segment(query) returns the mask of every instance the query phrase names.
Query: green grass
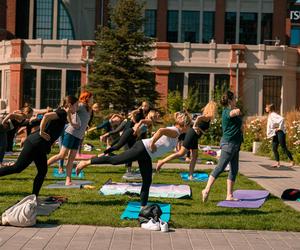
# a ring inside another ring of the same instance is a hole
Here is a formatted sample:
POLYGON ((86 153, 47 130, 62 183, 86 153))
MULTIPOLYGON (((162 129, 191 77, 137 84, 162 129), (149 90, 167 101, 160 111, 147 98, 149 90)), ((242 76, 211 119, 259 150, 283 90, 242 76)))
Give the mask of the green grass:
MULTIPOLYGON (((206 183, 189 183, 191 187, 193 196, 192 199, 165 199, 149 198, 153 202, 166 202, 172 204, 171 226, 177 228, 198 228, 272 230, 300 231, 300 214, 284 204, 281 200, 273 196, 269 197, 261 209, 233 209, 221 208, 216 206, 217 202, 225 198, 226 186, 226 174, 222 174, 217 181, 210 195, 208 203, 203 204, 200 200, 200 193, 206 183)), ((139 197, 119 196, 103 196, 98 194, 98 190, 107 179, 111 178, 115 181, 120 181, 125 169, 122 167, 90 167, 85 170, 86 178, 95 182, 97 189, 93 190, 78 189, 60 190, 42 189, 40 196, 61 195, 68 197, 69 201, 62 206, 49 216, 38 216, 38 223, 73 224, 84 224, 108 226, 118 226, 122 227, 131 226, 139 226, 137 221, 120 220, 120 216, 124 209, 128 201, 139 201, 139 197)), ((30 167, 22 173, 0 178, 1 187, 0 190, 0 212, 2 212, 8 207, 12 205, 26 195, 30 194, 32 187, 32 182, 36 172, 35 167, 30 167)), ((181 170, 164 170, 160 173, 155 175, 153 181, 155 183, 183 184, 178 174, 181 170)), ((258 185, 240 174, 236 185, 236 189, 260 189, 262 188, 258 185)), ((56 181, 52 177, 52 168, 49 168, 48 177, 45 181, 44 186, 56 181)))

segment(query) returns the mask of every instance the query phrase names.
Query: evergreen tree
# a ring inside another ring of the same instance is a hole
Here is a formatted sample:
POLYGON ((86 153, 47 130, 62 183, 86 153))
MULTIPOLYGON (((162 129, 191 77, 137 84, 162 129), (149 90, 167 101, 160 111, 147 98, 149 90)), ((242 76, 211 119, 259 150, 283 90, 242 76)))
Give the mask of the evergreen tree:
POLYGON ((145 6, 136 0, 119 0, 111 13, 108 26, 99 27, 96 35, 95 58, 94 64, 92 65, 93 71, 90 77, 89 89, 94 93, 96 99, 101 105, 103 109, 108 109, 111 103, 114 107, 114 109, 127 111, 132 109, 142 100, 147 100, 154 103, 158 96, 155 90, 155 81, 149 65, 151 58, 144 55, 144 53, 153 50, 153 39, 145 36, 142 27, 145 21, 142 14, 145 6))

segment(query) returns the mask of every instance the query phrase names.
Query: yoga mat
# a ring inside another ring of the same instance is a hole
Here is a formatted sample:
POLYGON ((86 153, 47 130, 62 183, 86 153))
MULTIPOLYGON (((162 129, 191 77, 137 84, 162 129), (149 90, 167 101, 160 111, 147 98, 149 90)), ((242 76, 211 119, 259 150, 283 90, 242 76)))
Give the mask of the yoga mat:
MULTIPOLYGON (((58 168, 54 168, 53 171, 52 176, 58 178, 65 178, 66 176, 66 171, 62 173, 59 173, 58 168)), ((77 177, 74 167, 72 170, 72 178, 84 178, 85 176, 83 169, 79 174, 77 177)))
POLYGON ((189 177, 189 173, 187 172, 182 172, 184 173, 180 173, 180 175, 182 179, 182 180, 187 181, 205 182, 208 180, 208 174, 206 173, 193 173, 193 180, 189 180, 188 177, 189 177))
POLYGON ((265 190, 237 190, 233 192, 234 199, 235 198, 242 200, 258 200, 267 198, 269 195, 270 194, 269 191, 265 190))
MULTIPOLYGON (((122 213, 121 218, 122 220, 127 219, 138 219, 138 217, 140 210, 140 203, 138 202, 129 202, 124 212, 122 213)), ((171 206, 170 204, 162 203, 155 203, 155 204, 159 205, 162 211, 161 220, 166 221, 164 222, 169 222, 171 213, 171 206)), ((154 203, 149 203, 146 205, 150 205, 154 203)))
POLYGON ((300 198, 296 200, 296 201, 300 202, 300 198))
MULTIPOLYGON (((150 188, 149 197, 170 198, 186 198, 191 197, 191 190, 189 186, 187 185, 179 185, 159 184, 152 184, 150 188)), ((99 191, 100 194, 107 195, 121 195, 125 194, 134 195, 139 195, 141 189, 142 183, 115 183, 109 182, 105 184, 104 184, 99 191)))
POLYGON ((122 180, 123 179, 127 181, 142 181, 142 178, 140 173, 138 172, 135 172, 131 173, 126 173, 122 176, 122 180))
POLYGON ((49 196, 51 197, 47 197, 39 198, 37 210, 37 215, 42 216, 47 216, 57 209, 59 207, 65 202, 67 201, 67 198, 60 196, 49 196))
POLYGON ((266 199, 269 195, 269 192, 265 190, 237 190, 233 192, 233 197, 239 199, 238 201, 222 201, 217 204, 217 206, 235 208, 258 208, 262 206, 266 199))
POLYGON ((96 156, 97 155, 91 154, 77 154, 75 159, 80 160, 85 160, 90 159, 96 156))
POLYGON ((262 206, 266 199, 260 199, 258 200, 249 200, 231 201, 222 201, 217 204, 217 206, 223 207, 234 208, 260 208, 262 206))
POLYGON ((269 170, 280 171, 294 171, 296 170, 292 167, 282 166, 278 168, 274 168, 270 165, 261 164, 259 165, 269 170))
POLYGON ((51 189, 67 189, 82 188, 82 186, 87 185, 93 184, 93 182, 91 181, 75 180, 71 182, 73 182, 73 185, 67 186, 65 185, 65 181, 59 181, 55 183, 49 185, 44 188, 51 189))

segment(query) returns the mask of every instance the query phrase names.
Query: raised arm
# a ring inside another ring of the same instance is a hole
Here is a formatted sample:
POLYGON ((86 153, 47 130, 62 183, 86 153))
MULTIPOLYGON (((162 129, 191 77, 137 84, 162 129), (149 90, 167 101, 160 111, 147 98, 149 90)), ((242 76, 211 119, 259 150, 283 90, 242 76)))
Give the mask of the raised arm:
POLYGON ((234 108, 236 109, 231 110, 229 114, 231 118, 234 117, 242 115, 242 113, 239 108, 234 108))

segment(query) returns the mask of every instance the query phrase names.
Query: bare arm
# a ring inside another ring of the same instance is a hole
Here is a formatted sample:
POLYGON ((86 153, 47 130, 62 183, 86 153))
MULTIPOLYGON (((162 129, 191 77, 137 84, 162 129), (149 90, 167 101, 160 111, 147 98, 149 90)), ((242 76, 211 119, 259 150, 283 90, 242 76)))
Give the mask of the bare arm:
POLYGON ((231 116, 229 117, 233 117, 240 116, 242 114, 240 110, 241 109, 236 108, 232 110, 231 110, 229 115, 231 116))
POLYGON ((2 122, 2 124, 6 123, 9 119, 14 119, 19 121, 23 119, 24 117, 24 115, 23 114, 15 113, 11 113, 5 117, 2 122))

